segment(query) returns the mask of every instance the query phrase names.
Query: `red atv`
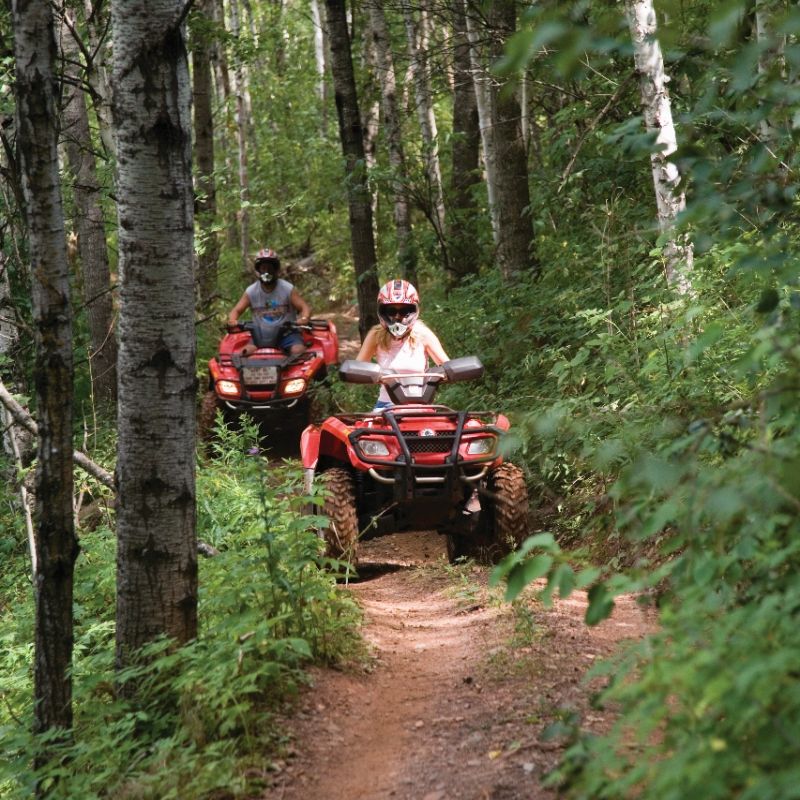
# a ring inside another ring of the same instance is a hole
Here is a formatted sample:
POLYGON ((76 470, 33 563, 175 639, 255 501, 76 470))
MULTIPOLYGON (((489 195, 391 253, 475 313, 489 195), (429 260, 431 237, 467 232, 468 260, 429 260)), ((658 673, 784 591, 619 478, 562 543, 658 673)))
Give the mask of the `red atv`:
POLYGON ((320 319, 312 319, 308 325, 282 323, 268 328, 248 322, 228 327, 228 332, 220 342, 217 356, 210 359, 208 388, 202 400, 198 435, 207 441, 211 436, 217 410, 221 410, 226 420, 233 421, 244 411, 256 419, 281 426, 307 426, 311 420, 313 401, 329 367, 338 364, 338 336, 334 323, 320 319), (282 335, 293 330, 301 333, 307 350, 297 355, 289 355, 277 346, 282 335), (247 345, 253 352, 246 352, 247 345))
POLYGON ((306 479, 306 491, 310 493, 316 477, 325 488, 324 513, 330 522, 324 532, 329 556, 357 564, 358 540, 391 532, 435 529, 446 537, 449 560, 470 556, 483 563, 492 563, 518 546, 527 534, 527 490, 522 469, 504 461, 497 445, 510 424, 504 414, 458 411, 431 402, 439 384, 480 378, 484 368, 477 357, 458 358, 418 375, 386 373, 376 364, 350 360, 343 362, 338 374, 345 382, 384 384, 394 407, 373 413, 338 414, 305 429, 301 437, 301 453, 306 479))

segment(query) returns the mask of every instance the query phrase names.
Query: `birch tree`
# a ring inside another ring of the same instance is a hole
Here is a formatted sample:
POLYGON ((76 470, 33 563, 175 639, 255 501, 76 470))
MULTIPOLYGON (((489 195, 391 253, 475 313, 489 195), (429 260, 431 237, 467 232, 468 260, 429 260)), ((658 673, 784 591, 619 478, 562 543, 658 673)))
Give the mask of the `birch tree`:
POLYGON ((469 274, 477 273, 479 262, 476 256, 478 249, 476 237, 478 212, 475 191, 481 180, 479 169, 480 143, 480 131, 475 84, 472 78, 469 40, 463 2, 453 0, 450 5, 453 34, 453 101, 452 164, 449 200, 447 206, 447 233, 450 255, 448 262, 451 277, 457 281, 469 274))
POLYGON ((196 187, 196 214, 199 225, 201 240, 198 259, 198 301, 200 305, 208 303, 216 291, 217 279, 217 264, 219 256, 219 242, 216 232, 216 199, 214 147, 213 92, 211 62, 212 48, 210 34, 213 17, 212 0, 198 0, 196 24, 193 31, 192 56, 195 161, 197 174, 196 187))
POLYGON ((114 113, 118 147, 119 241, 121 287, 119 372, 117 554, 117 663, 120 668, 130 664, 139 648, 163 634, 182 644, 195 637, 197 628, 197 588, 195 484, 195 407, 196 385, 193 260, 193 211, 190 118, 191 93, 183 17, 188 7, 184 0, 116 0, 112 1, 114 113))
POLYGON ((397 256, 401 274, 412 283, 417 284, 415 249, 412 241, 411 219, 407 191, 408 181, 402 137, 401 120, 397 99, 397 85, 390 37, 383 6, 383 0, 373 0, 369 5, 370 29, 375 50, 376 62, 381 90, 381 111, 392 176, 394 220, 397 242, 397 256))
POLYGON ((13 17, 18 143, 30 246, 35 347, 34 375, 39 432, 35 486, 35 564, 34 725, 37 733, 52 729, 69 729, 72 725, 72 685, 70 671, 73 642, 72 596, 74 563, 79 551, 73 521, 72 425, 73 383, 72 327, 63 210, 58 171, 56 116, 56 78, 54 68, 57 52, 52 5, 14 0, 12 7, 13 17))
MULTIPOLYGON (((497 241, 497 260, 502 273, 507 279, 515 274, 538 273, 539 267, 534 248, 528 179, 527 154, 522 130, 520 104, 509 79, 496 75, 490 84, 489 96, 496 183, 494 195, 497 206, 498 236, 497 241)), ((490 46, 491 59, 494 64, 502 57, 506 44, 516 31, 516 5, 514 0, 493 0, 489 8, 490 46)))
POLYGON ((428 62, 429 17, 427 8, 423 2, 420 8, 419 24, 416 22, 412 8, 408 0, 402 0, 402 8, 407 37, 407 46, 416 100, 415 104, 424 146, 426 166, 426 173, 430 186, 431 217, 438 236, 443 239, 445 219, 445 211, 442 179, 438 145, 438 133, 433 101, 428 62))
POLYGON ((328 34, 331 50, 331 65, 347 185, 351 243, 359 308, 359 330, 362 340, 370 328, 377 323, 376 299, 379 288, 378 284, 371 204, 367 181, 363 135, 358 103, 345 5, 345 0, 326 0, 328 34))
POLYGON ((73 179, 73 192, 75 207, 75 228, 77 233, 82 277, 81 287, 89 325, 89 361, 93 393, 100 401, 113 406, 116 400, 116 345, 110 269, 105 233, 105 222, 101 202, 102 188, 98 179, 86 101, 77 26, 73 12, 65 7, 60 30, 60 45, 64 57, 66 81, 62 131, 62 138, 73 179))
POLYGON ((677 138, 673 122, 662 53, 658 39, 656 14, 651 0, 626 0, 625 6, 633 45, 635 66, 640 82, 641 100, 646 128, 656 139, 650 159, 657 206, 658 226, 662 235, 666 234, 667 240, 664 250, 666 280, 669 285, 682 295, 690 290, 690 277, 693 261, 693 247, 690 241, 679 235, 675 227, 678 214, 685 209, 685 196, 678 167, 669 157, 677 150, 677 138))

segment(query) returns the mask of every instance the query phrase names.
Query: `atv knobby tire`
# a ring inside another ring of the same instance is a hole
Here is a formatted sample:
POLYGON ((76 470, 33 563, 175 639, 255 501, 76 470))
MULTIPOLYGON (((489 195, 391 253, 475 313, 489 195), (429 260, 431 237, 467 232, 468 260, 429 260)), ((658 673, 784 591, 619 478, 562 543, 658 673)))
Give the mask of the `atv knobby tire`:
POLYGON ((489 527, 494 545, 501 551, 500 555, 504 556, 517 548, 527 536, 528 495, 523 471, 518 467, 509 463, 503 463, 491 471, 487 477, 486 487, 487 503, 490 512, 489 527))
POLYGON ((216 421, 216 412, 222 409, 222 405, 214 390, 207 390, 202 399, 198 419, 198 439, 208 444, 213 438, 216 421))
POLYGON ((481 491, 480 524, 472 531, 457 533, 448 533, 446 540, 448 560, 452 563, 460 559, 470 558, 481 564, 489 565, 494 564, 518 547, 527 536, 528 495, 523 472, 513 464, 503 463, 490 472, 481 491))
POLYGON ((352 478, 348 471, 342 468, 334 467, 323 472, 321 477, 326 493, 324 504, 324 513, 330 522, 323 532, 327 547, 326 554, 330 557, 349 562, 354 568, 357 564, 358 527, 355 503, 355 495, 352 478))

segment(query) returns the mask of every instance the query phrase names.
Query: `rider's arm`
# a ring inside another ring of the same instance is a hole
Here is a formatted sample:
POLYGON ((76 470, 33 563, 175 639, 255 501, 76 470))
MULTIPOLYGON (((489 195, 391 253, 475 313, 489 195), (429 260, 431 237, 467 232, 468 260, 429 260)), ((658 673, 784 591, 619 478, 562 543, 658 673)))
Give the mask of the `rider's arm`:
POLYGON ((297 324, 306 324, 310 321, 311 315, 311 310, 308 304, 297 291, 293 289, 290 296, 290 302, 297 312, 297 324))
POLYGON ((367 334, 363 342, 360 350, 356 358, 356 360, 368 362, 375 356, 377 348, 377 332, 373 327, 367 334))
POLYGON ((431 330, 427 328, 425 336, 425 344, 426 354, 432 358, 437 365, 440 365, 449 359, 438 338, 431 330))
POLYGON ((238 321, 238 317, 250 306, 250 300, 246 290, 242 296, 231 311, 229 312, 228 319, 228 325, 236 325, 238 321))

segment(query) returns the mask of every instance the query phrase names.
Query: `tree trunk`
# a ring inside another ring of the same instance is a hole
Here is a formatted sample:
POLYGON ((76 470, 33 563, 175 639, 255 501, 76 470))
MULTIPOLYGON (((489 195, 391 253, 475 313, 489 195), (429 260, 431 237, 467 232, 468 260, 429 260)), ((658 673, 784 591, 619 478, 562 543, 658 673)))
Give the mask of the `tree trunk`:
POLYGON ((76 216, 76 227, 81 265, 83 298, 88 317, 90 345, 89 349, 90 371, 94 397, 112 407, 116 401, 116 366, 117 348, 114 330, 114 313, 111 292, 111 277, 105 235, 105 224, 100 200, 101 188, 97 175, 85 98, 82 88, 79 47, 75 39, 76 31, 74 15, 65 9, 65 18, 61 28, 60 44, 64 55, 67 82, 62 135, 69 164, 74 179, 73 188, 76 216))
POLYGON ((84 48, 84 55, 86 62, 86 79, 91 91, 92 104, 97 119, 100 136, 104 149, 106 158, 112 158, 115 152, 111 115, 111 89, 109 85, 106 57, 109 49, 105 40, 108 29, 108 4, 101 0, 93 3, 92 0, 84 0, 84 8, 88 48, 84 48))
POLYGON ((469 52, 476 102, 483 155, 483 162, 486 175, 487 196, 494 243, 496 247, 499 240, 499 216, 496 195, 496 151, 491 116, 489 90, 490 78, 483 54, 485 49, 480 40, 479 34, 484 22, 477 7, 469 0, 463 0, 465 7, 465 19, 469 44, 469 52))
POLYGON ((72 600, 74 563, 78 552, 72 509, 73 478, 72 467, 72 417, 73 389, 72 331, 66 244, 58 169, 54 64, 57 54, 52 7, 47 3, 13 1, 13 11, 19 150, 29 232, 36 350, 34 373, 40 436, 37 451, 35 518, 36 533, 34 707, 35 731, 40 732, 53 728, 70 729, 72 721, 70 668, 73 642, 72 600))
POLYGON ((407 44, 414 85, 417 110, 425 151, 427 174, 430 185, 430 197, 431 215, 438 237, 443 241, 445 212, 438 146, 438 134, 434 109, 427 58, 428 46, 428 13, 424 3, 420 9, 419 36, 409 0, 402 0, 402 7, 407 36, 407 44))
MULTIPOLYGON (((495 145, 496 191, 498 222, 497 260, 502 274, 507 278, 524 273, 537 274, 539 269, 533 246, 533 228, 530 213, 530 198, 528 181, 527 156, 521 125, 521 111, 517 97, 506 79, 497 78, 490 84, 490 113, 495 145)), ((488 14, 492 38, 491 51, 493 62, 502 57, 505 46, 516 30, 516 5, 514 0, 493 0, 488 14)))
POLYGON ((681 177, 677 165, 668 158, 677 150, 677 139, 672 117, 662 54, 657 37, 656 15, 651 0, 626 0, 626 8, 633 45, 635 66, 640 78, 641 99, 647 131, 655 135, 655 149, 651 154, 651 165, 655 191, 660 232, 670 234, 664 249, 666 278, 669 285, 682 294, 690 291, 690 276, 693 260, 693 245, 675 233, 676 216, 685 208, 685 196, 680 184, 681 177))
MULTIPOLYGON (((217 266, 220 248, 215 227, 217 211, 214 171, 214 129, 212 105, 211 44, 209 39, 208 28, 204 26, 194 38, 192 50, 195 150, 196 172, 195 211, 201 240, 198 261, 198 307, 204 307, 215 294, 217 287, 217 266)), ((212 0, 199 0, 197 10, 207 24, 211 23, 213 17, 212 0)))
MULTIPOLYGON (((235 118, 238 149, 238 166, 240 197, 239 220, 241 265, 243 274, 250 274, 249 197, 249 178, 247 161, 248 147, 247 141, 248 119, 245 92, 245 72, 241 55, 237 55, 234 68, 233 91, 235 96, 236 110, 235 118)), ((230 33, 233 39, 238 40, 240 33, 240 24, 238 6, 238 0, 229 0, 230 33)))
POLYGON ((328 45, 322 11, 318 0, 311 0, 311 9, 314 27, 314 43, 315 61, 318 79, 317 84, 317 93, 319 101, 321 117, 321 124, 320 131, 323 137, 327 137, 328 125, 328 118, 327 114, 328 104, 328 86, 326 78, 327 72, 327 51, 328 45))
POLYGON ((408 180, 402 138, 401 119, 398 108, 396 79, 389 32, 384 13, 383 0, 373 0, 369 5, 371 31, 381 86, 381 105, 385 135, 389 154, 389 162, 392 172, 394 203, 394 219, 397 242, 397 258, 401 275, 412 283, 417 284, 417 259, 412 237, 411 222, 407 190, 408 180))
POLYGON ((352 62, 350 41, 344 0, 326 0, 328 32, 331 49, 331 65, 347 183, 351 240, 359 310, 359 329, 362 340, 370 328, 377 323, 376 299, 379 287, 378 283, 370 198, 367 182, 363 137, 352 62))
POLYGON ((197 588, 195 482, 195 415, 196 377, 193 263, 193 213, 190 110, 191 96, 183 16, 188 6, 181 0, 112 0, 112 17, 114 48, 114 120, 117 132, 119 188, 119 246, 121 283, 119 375, 117 553, 117 664, 120 669, 132 663, 139 648, 163 634, 182 644, 197 636, 197 588))
POLYGON ((463 2, 454 0, 450 7, 453 29, 453 117, 451 190, 447 206, 448 220, 448 239, 450 276, 456 283, 471 274, 477 274, 479 266, 477 233, 478 223, 478 212, 475 191, 481 180, 479 170, 480 132, 475 85, 472 79, 470 52, 463 2))

